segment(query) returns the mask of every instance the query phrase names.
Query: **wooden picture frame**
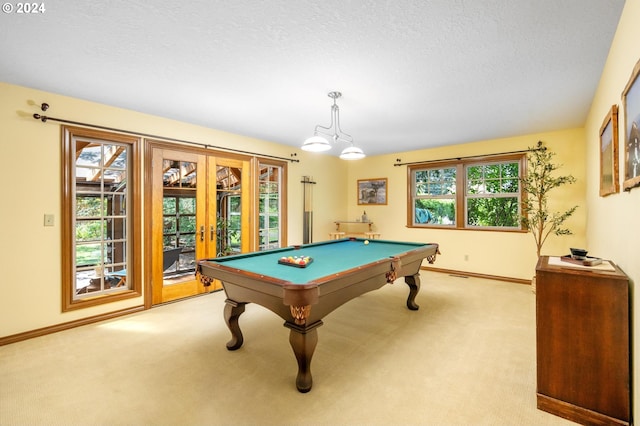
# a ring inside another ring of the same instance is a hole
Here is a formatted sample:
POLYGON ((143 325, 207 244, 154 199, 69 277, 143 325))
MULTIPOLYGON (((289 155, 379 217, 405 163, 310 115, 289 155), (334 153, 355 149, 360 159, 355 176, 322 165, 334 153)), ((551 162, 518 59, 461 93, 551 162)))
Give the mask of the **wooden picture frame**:
POLYGON ((600 196, 604 197, 619 192, 619 171, 618 148, 619 139, 618 132, 618 105, 613 105, 603 121, 600 131, 600 196))
POLYGON ((358 180, 357 183, 358 205, 387 205, 387 178, 374 178, 372 179, 366 179, 358 180))
POLYGON ((625 167, 625 172, 623 186, 624 191, 628 191, 637 186, 640 186, 640 80, 638 77, 640 73, 640 61, 639 59, 633 70, 630 78, 622 94, 622 100, 625 116, 625 151, 624 155, 625 167))

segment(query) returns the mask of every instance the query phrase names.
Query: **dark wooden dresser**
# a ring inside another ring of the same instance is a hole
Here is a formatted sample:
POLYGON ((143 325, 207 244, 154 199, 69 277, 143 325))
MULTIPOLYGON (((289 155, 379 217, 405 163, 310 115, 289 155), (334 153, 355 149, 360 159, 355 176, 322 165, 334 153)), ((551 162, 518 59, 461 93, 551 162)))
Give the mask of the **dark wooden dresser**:
POLYGON ((544 256, 539 259, 536 269, 537 408, 579 423, 591 425, 627 425, 631 424, 630 389, 630 333, 629 278, 612 262, 608 263, 616 270, 606 271, 576 267, 557 258, 544 256))

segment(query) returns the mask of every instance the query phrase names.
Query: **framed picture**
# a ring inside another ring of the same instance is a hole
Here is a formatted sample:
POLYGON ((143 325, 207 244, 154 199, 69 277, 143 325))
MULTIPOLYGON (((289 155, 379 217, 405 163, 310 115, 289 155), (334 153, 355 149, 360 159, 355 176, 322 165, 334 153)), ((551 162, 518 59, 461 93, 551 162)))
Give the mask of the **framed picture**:
POLYGON ((640 185, 640 82, 638 76, 640 72, 640 59, 636 64, 629 80, 622 94, 622 99, 625 115, 625 153, 624 157, 625 165, 625 172, 623 185, 623 189, 627 190, 640 185))
POLYGON ((605 196, 619 192, 619 180, 618 175, 619 171, 618 162, 618 109, 617 105, 613 105, 604 120, 600 130, 600 196, 605 196))
POLYGON ((387 178, 376 178, 374 179, 365 179, 357 181, 358 197, 358 205, 387 205, 387 178))

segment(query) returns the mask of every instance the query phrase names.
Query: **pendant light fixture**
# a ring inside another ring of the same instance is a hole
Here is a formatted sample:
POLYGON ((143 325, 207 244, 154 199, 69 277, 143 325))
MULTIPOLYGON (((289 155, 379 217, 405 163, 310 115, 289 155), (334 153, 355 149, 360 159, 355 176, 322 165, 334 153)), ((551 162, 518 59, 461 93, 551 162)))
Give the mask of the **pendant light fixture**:
POLYGON ((331 108, 331 124, 327 127, 316 125, 314 135, 306 140, 301 147, 302 150, 313 152, 321 152, 329 150, 333 147, 326 138, 320 135, 329 136, 335 144, 339 141, 349 143, 348 147, 344 149, 340 155, 340 159, 351 160, 357 160, 365 157, 364 151, 354 145, 352 136, 342 131, 340 127, 339 114, 339 109, 336 100, 342 96, 341 92, 334 91, 327 94, 333 101, 331 108))

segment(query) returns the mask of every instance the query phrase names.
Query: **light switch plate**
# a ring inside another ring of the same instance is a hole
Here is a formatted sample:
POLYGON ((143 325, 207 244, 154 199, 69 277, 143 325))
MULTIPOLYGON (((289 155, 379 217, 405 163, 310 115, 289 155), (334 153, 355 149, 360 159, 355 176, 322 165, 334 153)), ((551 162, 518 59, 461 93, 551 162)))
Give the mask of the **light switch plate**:
POLYGON ((52 214, 45 214, 44 217, 44 226, 54 226, 54 215, 52 214))

